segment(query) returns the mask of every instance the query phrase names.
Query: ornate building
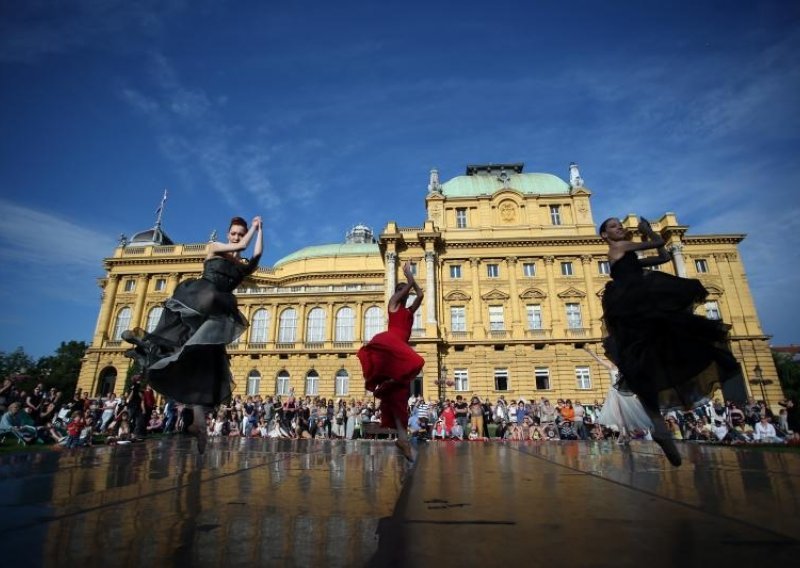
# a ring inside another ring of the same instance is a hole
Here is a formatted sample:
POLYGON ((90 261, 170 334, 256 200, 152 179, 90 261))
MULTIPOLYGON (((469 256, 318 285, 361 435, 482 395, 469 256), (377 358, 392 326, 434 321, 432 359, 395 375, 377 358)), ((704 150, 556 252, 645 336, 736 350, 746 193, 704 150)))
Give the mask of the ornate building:
MULTIPOLYGON (((405 262, 411 263, 426 297, 417 315, 411 339, 427 364, 413 389, 429 398, 476 394, 493 398, 572 398, 588 403, 603 397, 610 384, 607 372, 585 350, 602 354, 601 294, 610 274, 605 245, 597 235, 590 197, 576 164, 570 164, 570 183, 546 173, 523 173, 523 164, 468 165, 465 174, 440 184, 437 170, 432 170, 425 200, 427 215, 422 227, 400 227, 390 220, 376 242, 370 229, 360 224, 347 233, 346 243, 305 247, 256 272, 237 292, 240 308, 252 324, 236 344, 228 346, 238 394, 287 394, 362 397, 365 393, 356 350, 385 326, 385 305, 405 262)), ((160 220, 155 227, 124 241, 105 262, 106 277, 101 280, 103 300, 95 335, 82 367, 78 386, 95 394, 122 387, 116 382, 129 366, 119 334, 130 327, 154 328, 162 310, 160 306, 181 280, 200 276, 206 244, 173 244, 160 229, 160 220)), ((745 383, 732 386, 727 396, 739 399, 751 393, 774 403, 783 396, 777 381, 765 386, 764 376, 776 376, 767 338, 762 332, 737 246, 745 237, 739 234, 691 235, 673 213, 666 213, 652 225, 666 239, 674 261, 659 268, 682 276, 699 278, 711 292, 707 303, 699 308, 706 316, 731 323, 731 349, 742 365, 745 383)), ((633 229, 638 219, 630 214, 622 223, 633 229)))

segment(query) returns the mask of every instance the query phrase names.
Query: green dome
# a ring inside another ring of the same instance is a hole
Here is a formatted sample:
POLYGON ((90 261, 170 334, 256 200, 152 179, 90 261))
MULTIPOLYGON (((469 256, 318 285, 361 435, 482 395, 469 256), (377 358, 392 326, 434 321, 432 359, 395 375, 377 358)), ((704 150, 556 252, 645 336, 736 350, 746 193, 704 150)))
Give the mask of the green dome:
POLYGON ((306 259, 328 257, 355 256, 367 256, 380 255, 379 245, 376 243, 346 243, 342 244, 331 244, 311 246, 305 247, 286 256, 275 262, 273 266, 278 266, 289 262, 306 259))
POLYGON ((442 195, 449 197, 472 197, 484 194, 490 195, 505 188, 512 189, 524 194, 568 194, 571 188, 568 183, 554 175, 543 173, 509 173, 506 185, 495 176, 485 175, 468 175, 458 176, 442 184, 442 195))

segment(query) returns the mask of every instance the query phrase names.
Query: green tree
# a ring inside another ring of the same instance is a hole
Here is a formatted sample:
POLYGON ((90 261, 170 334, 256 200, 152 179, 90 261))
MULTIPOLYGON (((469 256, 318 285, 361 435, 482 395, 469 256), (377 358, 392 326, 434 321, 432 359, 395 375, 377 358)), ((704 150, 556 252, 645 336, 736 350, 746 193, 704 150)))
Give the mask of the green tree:
MULTIPOLYGON (((18 347, 17 349, 9 353, 0 351, 0 380, 4 380, 10 378, 19 380, 22 377, 31 377, 34 381, 38 374, 37 366, 33 358, 24 351, 22 347, 18 347)), ((31 380, 24 380, 25 384, 31 380)))
POLYGON ((787 353, 773 351, 772 353, 778 375, 784 394, 788 397, 797 401, 800 396, 800 363, 793 360, 791 355, 787 353))
POLYGON ((61 342, 54 355, 40 358, 37 364, 37 375, 47 388, 55 388, 62 391, 62 399, 69 399, 74 394, 83 358, 88 347, 87 343, 80 341, 61 342))

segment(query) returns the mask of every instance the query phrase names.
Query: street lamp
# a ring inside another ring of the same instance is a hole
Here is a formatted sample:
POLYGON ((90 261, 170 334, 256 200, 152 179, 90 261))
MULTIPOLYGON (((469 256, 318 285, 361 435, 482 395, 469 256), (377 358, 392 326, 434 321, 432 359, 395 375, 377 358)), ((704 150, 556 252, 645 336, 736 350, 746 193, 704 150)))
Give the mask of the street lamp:
POLYGON ((762 399, 767 407, 768 408, 770 407, 765 387, 772 384, 774 382, 769 379, 764 379, 761 367, 757 364, 754 369, 755 378, 750 380, 749 383, 752 385, 759 385, 762 395, 762 399))

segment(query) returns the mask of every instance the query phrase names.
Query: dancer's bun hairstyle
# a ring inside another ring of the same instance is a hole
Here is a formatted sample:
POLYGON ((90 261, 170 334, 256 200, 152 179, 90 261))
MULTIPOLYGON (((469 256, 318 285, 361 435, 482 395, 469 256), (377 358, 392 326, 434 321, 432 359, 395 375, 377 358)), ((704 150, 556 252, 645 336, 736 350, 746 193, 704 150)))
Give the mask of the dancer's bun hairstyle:
POLYGON ((246 221, 242 217, 236 216, 231 219, 230 223, 229 228, 235 225, 244 226, 246 232, 248 230, 248 226, 246 221))

